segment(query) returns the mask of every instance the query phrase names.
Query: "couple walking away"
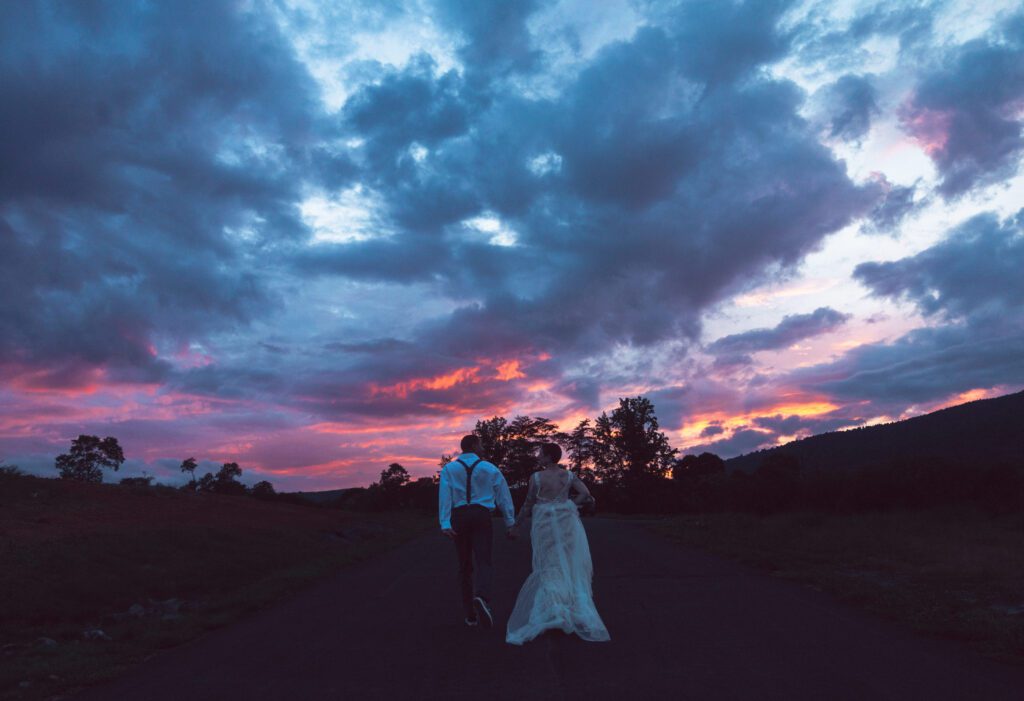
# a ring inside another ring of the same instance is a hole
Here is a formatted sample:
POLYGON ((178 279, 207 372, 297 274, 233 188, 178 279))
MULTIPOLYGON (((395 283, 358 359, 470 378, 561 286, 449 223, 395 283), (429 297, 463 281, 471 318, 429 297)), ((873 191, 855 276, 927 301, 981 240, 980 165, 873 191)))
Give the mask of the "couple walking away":
POLYGON ((562 450, 554 443, 541 444, 536 455, 540 469, 531 476, 525 503, 516 518, 508 486, 499 468, 479 456, 481 445, 478 435, 466 435, 461 442, 462 454, 442 468, 440 476, 439 515, 442 533, 454 540, 458 556, 459 577, 466 625, 492 627, 494 620, 491 605, 492 566, 491 561, 492 539, 491 513, 496 507, 503 514, 509 538, 516 538, 523 519, 531 518, 532 571, 522 586, 507 625, 506 642, 520 645, 533 639, 545 630, 558 629, 590 641, 608 641, 610 636, 595 607, 592 596, 592 562, 586 535, 578 513, 578 506, 593 499, 584 483, 559 465, 562 450))

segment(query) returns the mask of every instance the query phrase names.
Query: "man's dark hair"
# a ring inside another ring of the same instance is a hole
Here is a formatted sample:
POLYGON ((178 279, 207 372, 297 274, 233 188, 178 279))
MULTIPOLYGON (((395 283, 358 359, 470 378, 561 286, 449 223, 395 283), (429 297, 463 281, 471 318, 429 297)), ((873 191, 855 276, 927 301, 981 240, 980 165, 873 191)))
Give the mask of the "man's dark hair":
POLYGON ((480 437, 474 434, 465 435, 461 440, 460 447, 464 453, 474 452, 472 453, 478 452, 481 446, 480 437))
POLYGON ((540 446, 543 453, 554 463, 558 463, 562 455, 562 450, 559 445, 552 443, 544 443, 540 446))

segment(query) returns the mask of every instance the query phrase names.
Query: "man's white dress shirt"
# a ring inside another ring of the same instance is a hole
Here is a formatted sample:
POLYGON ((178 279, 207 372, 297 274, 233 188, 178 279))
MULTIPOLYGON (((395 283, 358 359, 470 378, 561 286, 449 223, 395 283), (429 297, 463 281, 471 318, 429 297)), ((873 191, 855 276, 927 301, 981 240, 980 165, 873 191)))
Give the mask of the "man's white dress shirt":
MULTIPOLYGON (((471 504, 480 504, 489 510, 500 509, 508 528, 515 524, 514 507, 506 480, 498 468, 488 461, 480 460, 472 470, 471 504)), ((479 459, 475 453, 463 453, 443 467, 440 472, 439 499, 439 518, 442 529, 451 529, 451 509, 466 505, 466 466, 472 466, 479 459)))

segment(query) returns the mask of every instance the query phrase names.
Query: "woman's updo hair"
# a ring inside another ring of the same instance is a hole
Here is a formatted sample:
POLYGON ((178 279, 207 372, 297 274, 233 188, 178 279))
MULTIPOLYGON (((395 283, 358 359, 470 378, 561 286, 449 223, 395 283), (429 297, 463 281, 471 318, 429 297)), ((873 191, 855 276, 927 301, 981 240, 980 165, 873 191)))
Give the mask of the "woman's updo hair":
POLYGON ((554 443, 543 443, 540 447, 542 452, 554 463, 558 463, 562 455, 562 450, 558 444, 554 443))

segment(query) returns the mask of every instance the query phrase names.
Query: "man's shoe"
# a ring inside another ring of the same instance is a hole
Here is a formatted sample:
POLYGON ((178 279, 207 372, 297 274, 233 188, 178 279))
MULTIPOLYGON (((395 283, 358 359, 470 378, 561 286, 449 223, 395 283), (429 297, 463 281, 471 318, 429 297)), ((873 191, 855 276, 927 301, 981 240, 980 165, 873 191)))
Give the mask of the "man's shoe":
POLYGON ((478 625, 478 619, 474 618, 466 617, 464 620, 465 625, 470 627, 474 627, 478 625))
POLYGON ((474 598, 473 605, 477 615, 477 620, 486 628, 491 628, 493 625, 493 616, 487 602, 479 596, 474 598))

